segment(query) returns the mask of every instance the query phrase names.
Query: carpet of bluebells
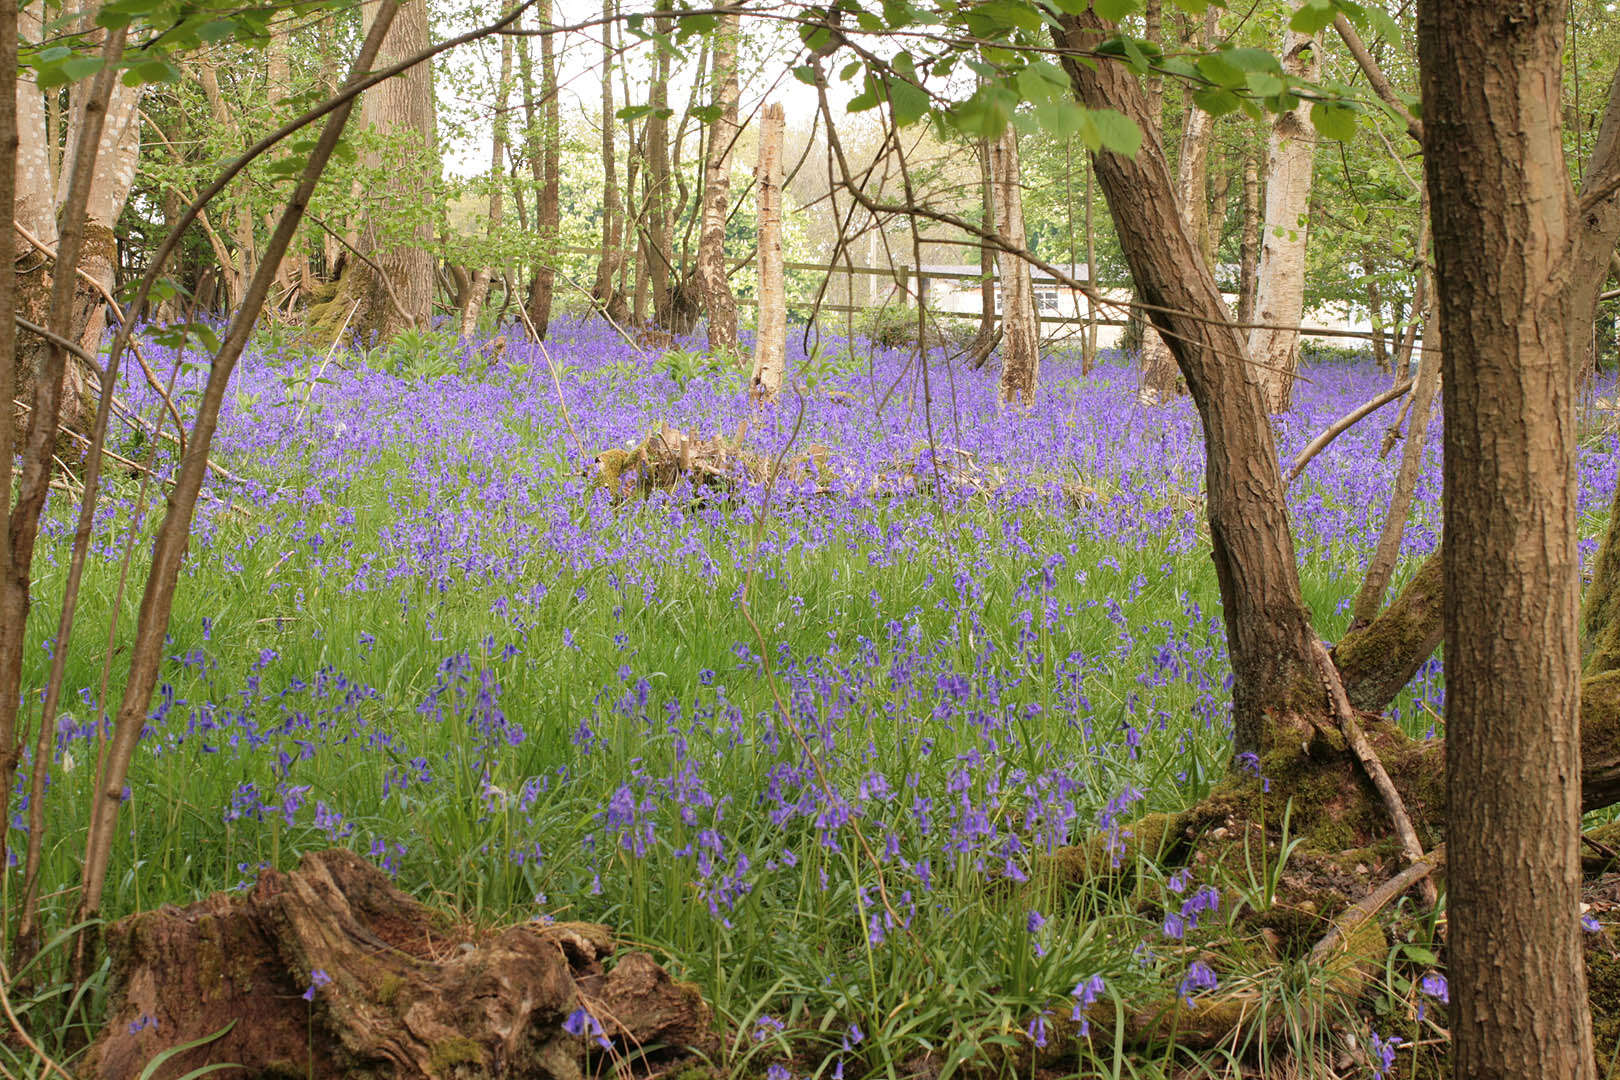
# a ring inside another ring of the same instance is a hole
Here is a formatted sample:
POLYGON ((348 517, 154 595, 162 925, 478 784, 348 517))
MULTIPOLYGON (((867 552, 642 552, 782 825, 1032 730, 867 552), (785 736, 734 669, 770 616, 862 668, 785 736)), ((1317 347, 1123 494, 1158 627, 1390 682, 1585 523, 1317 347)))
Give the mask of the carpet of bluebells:
MULTIPOLYGON (((1200 498, 1203 445, 1191 403, 1140 407, 1130 366, 1115 359, 1082 380, 1076 359, 1048 356, 1036 409, 998 414, 993 373, 909 365, 904 353, 794 341, 789 369, 813 372, 813 386, 756 416, 734 369, 639 353, 601 322, 560 325, 543 353, 514 333, 506 351, 421 339, 412 351, 318 354, 268 339, 242 362, 214 449, 235 480, 211 479, 173 616, 170 657, 136 757, 109 887, 110 915, 243 886, 263 865, 292 866, 300 852, 336 844, 367 854, 412 893, 483 921, 600 919, 698 984, 729 1030, 726 1068, 762 1076, 893 1076, 925 1060, 932 1069, 1054 1037, 1051 1020, 1106 996, 1132 1003, 1270 985, 1281 1008, 1300 996, 1283 975, 1206 949, 1230 934, 1231 895, 1264 899, 1266 867, 1243 879, 1197 880, 1144 867, 1135 897, 1043 887, 1039 864, 1051 849, 1199 799, 1227 767, 1229 674, 1200 498), (700 438, 724 433, 769 456, 827 446, 828 468, 721 491, 686 487, 615 501, 591 474, 596 453, 637 442, 662 421, 700 438)), ((1400 454, 1377 455, 1393 404, 1322 453, 1290 493, 1301 574, 1322 634, 1337 634, 1378 528, 1400 454)), ((94 696, 127 529, 150 530, 158 510, 135 514, 137 479, 121 476, 101 520, 50 770, 47 894, 73 884, 96 736, 94 696)), ((1310 366, 1277 433, 1285 460, 1334 419, 1389 384, 1368 365, 1310 366)), ((1445 980, 1421 968, 1392 987, 1366 1069, 1422 1037, 1445 980)), ((1613 439, 1592 421, 1582 465, 1583 554, 1595 545, 1615 482, 1613 439)), ((1405 571, 1438 541, 1438 422, 1405 543, 1405 571)), ((1433 735, 1444 708, 1437 660, 1398 701, 1399 719, 1414 736, 1433 735)), ((59 595, 72 510, 63 496, 38 560, 40 611, 59 595)), ((41 628, 30 650, 29 686, 43 683, 51 645, 41 628)), ((1107 1052, 1080 1040, 1081 1069, 1120 1067, 1107 1052)), ((203 373, 180 375, 183 408, 203 373)))

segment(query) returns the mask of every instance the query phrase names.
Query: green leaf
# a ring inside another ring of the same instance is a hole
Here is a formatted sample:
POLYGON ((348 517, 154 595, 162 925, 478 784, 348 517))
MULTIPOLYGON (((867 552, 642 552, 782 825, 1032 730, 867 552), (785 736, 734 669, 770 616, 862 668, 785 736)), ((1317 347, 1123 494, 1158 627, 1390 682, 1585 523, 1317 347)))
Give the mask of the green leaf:
POLYGON ((1282 94, 1286 88, 1285 82, 1278 76, 1262 72, 1250 71, 1245 74, 1245 85, 1250 93, 1260 98, 1270 98, 1282 94))
POLYGON ((1241 47, 1223 50, 1220 55, 1231 65, 1245 72, 1282 73, 1281 62, 1267 50, 1241 47))
POLYGON ((1128 156, 1134 156, 1141 145, 1142 132, 1128 116, 1112 108, 1091 111, 1091 119, 1097 128, 1102 148, 1128 156))
MULTIPOLYGON (((233 1019, 225 1027, 214 1033, 170 1048, 156 1055, 143 1069, 139 1075, 138 1080, 152 1080, 169 1060, 185 1052, 211 1043, 221 1038, 233 1029, 237 1021, 233 1019)), ((241 1067, 224 1063, 188 1072, 187 1077, 197 1077, 217 1069, 241 1067)))
POLYGON ((1069 100, 1048 102, 1034 106, 1033 115, 1039 128, 1058 139, 1080 138, 1087 148, 1094 151, 1101 148, 1100 135, 1088 109, 1069 100))
POLYGON ((1353 141, 1357 130, 1356 110, 1347 106, 1325 102, 1315 102, 1311 109, 1311 122, 1319 133, 1326 137, 1345 142, 1353 141))
POLYGON ((1316 34, 1332 23, 1335 13, 1335 9, 1331 0, 1308 0, 1294 14, 1290 21, 1290 28, 1304 34, 1316 34))
POLYGON ((1245 85, 1245 72, 1228 61, 1222 53, 1213 53, 1198 58, 1195 63, 1198 72, 1211 83, 1222 88, 1233 89, 1245 85))
POLYGON ((804 84, 814 86, 816 81, 815 69, 810 65, 800 65, 793 68, 792 71, 794 78, 804 84))
POLYGON ((206 22, 197 28, 197 35, 203 42, 216 43, 234 37, 238 31, 238 23, 233 19, 218 19, 206 22))
POLYGON ((1193 98, 1198 107, 1215 117, 1219 117, 1235 111, 1241 107, 1242 100, 1230 89, 1208 87, 1194 91, 1193 98))
POLYGON ((1138 0, 1096 0, 1094 8, 1098 15, 1105 20, 1116 22, 1135 12, 1139 6, 1138 0))
POLYGON ((915 84, 899 78, 889 79, 886 86, 896 125, 906 128, 928 113, 931 104, 931 100, 928 93, 915 84))
POLYGON ((62 73, 71 81, 79 81, 94 75, 101 70, 104 65, 104 59, 98 55, 90 56, 77 56, 68 60, 61 65, 62 73))

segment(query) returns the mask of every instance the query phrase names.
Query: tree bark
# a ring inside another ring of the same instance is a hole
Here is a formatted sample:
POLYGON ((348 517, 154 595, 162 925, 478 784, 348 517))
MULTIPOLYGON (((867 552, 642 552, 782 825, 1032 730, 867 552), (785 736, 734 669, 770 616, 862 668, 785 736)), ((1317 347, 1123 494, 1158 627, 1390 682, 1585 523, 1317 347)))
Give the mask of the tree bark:
POLYGON ((615 6, 614 0, 603 0, 602 82, 602 113, 601 161, 603 172, 603 213, 601 237, 601 253, 597 266, 593 296, 609 318, 622 324, 626 319, 623 296, 618 284, 623 264, 623 232, 624 210, 617 181, 614 93, 612 80, 614 52, 612 31, 615 6))
MULTIPOLYGON (((543 248, 531 284, 527 306, 528 318, 539 338, 547 337, 554 299, 556 250, 560 236, 560 111, 555 43, 552 33, 541 37, 541 91, 543 119, 540 128, 541 154, 531 159, 539 189, 536 224, 543 248)), ((554 26, 551 0, 540 0, 537 10, 540 25, 546 29, 554 26)), ((526 98, 526 108, 531 134, 530 148, 533 154, 533 109, 526 98)))
MULTIPOLYGON (((1312 655, 1314 634, 1302 596, 1272 430, 1258 386, 1245 369, 1245 342, 1230 325, 1230 314, 1180 215, 1168 164, 1155 136, 1146 93, 1133 74, 1111 61, 1091 67, 1066 58, 1065 64, 1083 106, 1121 110, 1145 132, 1143 144, 1134 159, 1103 151, 1093 160, 1133 277, 1148 302, 1164 309, 1151 316, 1166 336, 1202 420, 1206 442, 1206 484, 1212 548, 1234 678, 1233 705, 1237 752, 1297 751, 1289 718, 1326 710, 1312 655)), ((1110 27, 1093 12, 1062 18, 1058 45, 1088 56, 1110 27)))
MULTIPOLYGON (((1039 328, 1029 264, 1012 251, 1004 249, 1000 254, 1002 366, 998 390, 998 406, 1016 404, 1033 408, 1038 383, 1040 352, 1039 328)), ((1014 250, 1027 246, 1022 203, 1022 183, 1016 130, 1010 126, 990 145, 989 152, 998 234, 1014 250)))
MULTIPOLYGON (((968 362, 974 370, 982 369, 994 350, 998 339, 996 319, 996 251, 989 243, 979 243, 981 281, 980 286, 980 318, 977 332, 968 350, 968 362)), ((990 164, 990 150, 988 141, 978 140, 976 148, 980 175, 981 197, 981 221, 986 230, 996 229, 995 199, 990 164)))
MULTIPOLYGON (((1279 115, 1273 125, 1268 142, 1264 231, 1258 273, 1255 321, 1292 327, 1299 324, 1303 311, 1305 261, 1315 140, 1308 104, 1303 102, 1293 110, 1279 115)), ((1291 329, 1250 329, 1249 351, 1271 412, 1282 412, 1290 408, 1293 376, 1298 366, 1298 333, 1291 329)), ((1290 30, 1284 43, 1284 66, 1290 73, 1311 83, 1319 80, 1321 68, 1317 44, 1312 37, 1290 30)))
MULTIPOLYGON (((437 179, 436 131, 431 64, 423 64, 368 90, 362 97, 360 124, 390 138, 402 146, 401 167, 392 173, 392 183, 373 197, 380 211, 417 219, 404 240, 392 241, 373 222, 364 230, 371 257, 387 278, 386 285, 369 265, 359 259, 348 259, 336 298, 328 310, 335 312, 334 324, 349 316, 350 331, 361 341, 385 341, 405 330, 429 325, 435 280, 431 210, 437 179)), ((429 47, 428 15, 425 0, 408 0, 402 3, 385 39, 378 63, 386 66, 429 47)), ((380 0, 366 0, 362 9, 367 27, 374 19, 380 0)))
POLYGON ((780 390, 785 368, 786 306, 781 228, 782 192, 782 144, 785 121, 782 106, 773 103, 762 109, 756 191, 759 235, 758 252, 758 316, 750 394, 755 403, 770 403, 780 390))
POLYGON ((710 125, 705 166, 701 229, 698 248, 696 271, 708 323, 708 342, 711 352, 735 350, 738 342, 738 310, 728 280, 725 250, 725 230, 730 211, 730 173, 733 148, 739 134, 737 52, 740 17, 733 11, 720 16, 720 25, 714 37, 712 79, 714 106, 721 111, 710 125))
MULTIPOLYGON (((1214 116, 1192 104, 1189 94, 1187 117, 1182 136, 1177 166, 1176 189, 1177 203, 1189 234, 1197 239, 1201 259, 1207 243, 1208 211, 1206 196, 1208 151, 1214 128, 1214 116)), ((1148 404, 1165 403, 1179 392, 1176 362, 1162 336, 1150 326, 1144 328, 1139 399, 1148 404)))
POLYGON ((1425 354, 1413 389, 1407 430, 1400 464, 1383 528, 1353 605, 1352 630, 1368 625, 1376 618, 1398 561, 1400 546, 1422 464, 1431 409, 1440 380, 1442 334, 1437 321, 1431 318, 1427 322, 1425 354))
MULTIPOLYGON (((645 122, 645 135, 643 183, 643 244, 653 318, 661 328, 670 329, 673 294, 671 228, 671 178, 668 112, 669 98, 670 55, 665 49, 657 49, 654 61, 654 71, 649 98, 650 111, 645 122)), ((669 33, 672 17, 660 12, 652 20, 656 33, 669 33)))
POLYGON ((1565 4, 1548 2, 1528 12, 1517 0, 1492 0, 1472 6, 1420 5, 1418 31, 1439 318, 1445 341, 1442 390, 1445 407, 1444 512, 1448 837, 1453 1060, 1457 1076, 1589 1079, 1595 1075, 1580 922, 1579 566, 1576 551, 1574 380, 1569 350, 1568 249, 1574 200, 1565 166, 1558 113, 1565 4))
POLYGON ((1258 167, 1254 154, 1245 154, 1243 165, 1243 213, 1239 261, 1240 280, 1238 306, 1238 322, 1247 324, 1253 321, 1256 297, 1260 241, 1260 188, 1258 167))

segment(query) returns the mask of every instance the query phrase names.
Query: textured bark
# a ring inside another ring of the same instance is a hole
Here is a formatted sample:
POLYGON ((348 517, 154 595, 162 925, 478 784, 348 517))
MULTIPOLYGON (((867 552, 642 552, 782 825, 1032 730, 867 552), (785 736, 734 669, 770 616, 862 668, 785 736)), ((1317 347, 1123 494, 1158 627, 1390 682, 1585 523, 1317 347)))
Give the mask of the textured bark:
MULTIPOLYGON (((500 42, 500 55, 495 112, 493 119, 491 166, 489 176, 489 205, 486 232, 493 243, 499 239, 503 223, 504 173, 508 135, 507 109, 512 75, 512 42, 510 37, 502 36, 500 42)), ((487 297, 494 270, 488 265, 477 268, 472 276, 469 301, 461 306, 459 333, 463 339, 471 337, 487 297)))
MULTIPOLYGON (((544 249, 531 284, 527 307, 529 320, 538 336, 543 339, 548 334, 555 289, 555 257, 560 235, 560 115, 554 35, 541 37, 541 96, 542 100, 541 151, 538 157, 531 157, 532 166, 544 173, 535 177, 539 185, 536 225, 544 249)), ((542 26, 554 26, 551 0, 541 0, 538 6, 538 17, 542 26)), ((528 115, 531 134, 535 129, 532 109, 528 115)))
POLYGON ((598 262, 593 295, 609 319, 622 324, 627 317, 621 284, 624 259, 624 208, 616 175, 616 139, 614 121, 612 12, 617 8, 613 0, 603 0, 604 19, 602 54, 602 131, 601 150, 603 174, 603 214, 600 258, 598 262))
MULTIPOLYGON (((1257 285, 1255 321, 1292 327, 1299 324, 1303 311, 1305 260, 1315 140, 1308 104, 1303 102, 1295 109, 1277 116, 1268 141, 1265 212, 1257 285)), ((1298 365, 1298 335, 1297 331, 1253 328, 1249 333, 1249 351, 1271 412, 1284 412, 1290 407, 1293 377, 1298 365)), ((1284 42, 1284 66, 1291 74, 1313 83, 1321 76, 1318 49, 1315 39, 1290 30, 1284 42)))
MULTIPOLYGON (((1170 172, 1152 125, 1146 94, 1134 76, 1117 63, 1091 67, 1065 60, 1079 100, 1088 107, 1120 109, 1147 134, 1135 159, 1104 152, 1093 160, 1133 277, 1148 302, 1168 310, 1152 312, 1154 321, 1167 337, 1202 421, 1206 440, 1206 485, 1212 549, 1234 677, 1233 702, 1237 751, 1294 750, 1287 718, 1325 709, 1311 651, 1314 635, 1301 592, 1272 430, 1258 386, 1244 368, 1245 343, 1230 325, 1230 314, 1179 213, 1170 172)), ((1094 12, 1063 18, 1059 44, 1086 56, 1109 29, 1094 12)))
POLYGON ((1448 840, 1453 1059, 1456 1075, 1480 1079, 1534 1076, 1588 1080, 1595 1075, 1580 926, 1579 566, 1576 551, 1574 378, 1569 346, 1568 249, 1575 203, 1564 161, 1558 113, 1565 4, 1554 2, 1527 9, 1517 0, 1493 0, 1473 5, 1421 4, 1418 31, 1439 319, 1445 340, 1442 390, 1445 408, 1444 518, 1448 840))
POLYGON ((1385 331, 1383 305, 1380 290, 1374 276, 1377 267, 1369 255, 1363 259, 1362 266, 1365 279, 1368 302, 1369 319, 1372 337, 1371 348, 1375 364, 1380 371, 1390 371, 1392 366, 1388 354, 1385 331))
POLYGON ((1240 278, 1237 320, 1241 323, 1252 322, 1255 308, 1260 241, 1260 185, 1257 161, 1252 154, 1247 154, 1243 162, 1243 213, 1240 243, 1240 278))
MULTIPOLYGON (((673 296, 671 225, 671 206, 672 182, 668 117, 669 97, 670 56, 668 50, 658 49, 654 59, 654 72, 649 95, 650 112, 645 122, 643 189, 643 248, 653 316, 660 329, 672 329, 671 311, 673 296)), ((669 33, 672 25, 669 14, 658 14, 652 20, 656 33, 669 33)))
MULTIPOLYGON (((1209 219, 1206 195, 1208 152, 1214 128, 1214 116, 1192 104, 1189 97, 1187 117, 1182 136, 1177 167, 1176 196, 1181 215, 1190 235, 1197 239, 1201 258, 1206 249, 1209 219)), ((1175 360, 1162 336, 1150 326, 1145 328, 1142 355, 1140 400, 1149 404, 1167 402, 1178 393, 1179 381, 1175 360)), ((1206 257, 1205 267, 1213 266, 1206 257)))
MULTIPOLYGON (((1040 347, 1039 327, 1029 264, 1010 250, 1003 250, 999 257, 1001 308, 1001 372, 998 390, 998 405, 1018 404, 1027 408, 1034 406, 1039 375, 1040 347)), ((1014 251, 1027 245, 1022 203, 1022 183, 1016 130, 1010 126, 990 146, 989 151, 998 234, 1014 251)))
MULTIPOLYGON (((0 229, 0 406, 5 409, 0 425, 0 604, 8 615, 15 614, 11 605, 20 599, 25 617, 27 602, 26 581, 19 598, 10 587, 16 576, 11 565, 10 528, 14 460, 13 401, 14 396, 17 293, 15 276, 17 236, 15 228, 0 229)), ((0 824, 0 867, 10 867, 7 843, 11 819, 10 800, 21 749, 17 731, 17 699, 25 625, 0 633, 0 686, 10 701, 0 701, 0 824)), ((0 0, 0 91, 17 84, 17 93, 0 94, 0 162, 10 159, 20 162, 19 120, 24 96, 18 80, 18 0, 0 0)), ((13 215, 17 209, 18 171, 0 167, 0 215, 13 215)))
POLYGON ((782 106, 773 104, 762 108, 756 187, 759 236, 758 249, 758 314, 753 365, 750 383, 750 396, 757 403, 770 403, 780 390, 785 368, 786 306, 781 225, 783 172, 782 161, 782 144, 785 121, 782 106))
POLYGON ((714 105, 721 112, 710 125, 703 188, 702 221, 696 264, 696 274, 708 322, 708 343, 711 351, 736 349, 738 340, 738 310, 728 280, 724 240, 730 209, 730 172, 733 149, 739 132, 737 53, 739 16, 733 12, 722 15, 713 42, 712 84, 714 105))
POLYGON ((200 1039, 207 1043, 172 1057, 160 1077, 175 1077, 225 1062, 254 1075, 293 1075, 327 1079, 383 1074, 403 1080, 464 1076, 579 1080, 603 1055, 592 1037, 565 1032, 564 1023, 580 1007, 595 1017, 615 1053, 643 1047, 666 1069, 692 1054, 717 1051, 710 1012, 694 986, 676 983, 646 953, 626 952, 608 972, 603 961, 617 950, 608 927, 583 923, 526 924, 491 933, 456 923, 396 890, 385 875, 350 851, 334 850, 306 855, 295 872, 264 871, 247 894, 216 894, 185 909, 165 908, 121 920, 108 931, 112 968, 108 1022, 79 1074, 99 1080, 133 1080, 161 1051, 200 1039))
MULTIPOLYGON (((428 215, 437 178, 436 134, 431 65, 422 64, 367 91, 362 97, 360 126, 390 137, 405 147, 402 166, 393 172, 387 189, 371 194, 382 213, 394 212, 420 216, 409 237, 397 242, 387 239, 377 227, 367 226, 364 238, 370 248, 369 255, 387 278, 386 285, 369 265, 359 259, 348 259, 332 309, 339 324, 354 309, 349 328, 359 341, 385 341, 407 329, 427 325, 431 315, 434 284, 433 231, 428 215)), ((386 66, 430 46, 426 0, 409 0, 401 4, 377 62, 386 66)), ((366 26, 374 19, 380 0, 366 0, 363 9, 366 26)))

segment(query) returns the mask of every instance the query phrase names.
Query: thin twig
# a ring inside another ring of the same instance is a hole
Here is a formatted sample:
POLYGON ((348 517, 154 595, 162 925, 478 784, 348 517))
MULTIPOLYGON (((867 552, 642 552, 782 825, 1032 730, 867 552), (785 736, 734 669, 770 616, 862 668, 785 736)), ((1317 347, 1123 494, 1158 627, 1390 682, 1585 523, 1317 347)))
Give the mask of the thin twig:
POLYGON ((1414 385, 1415 380, 1410 379, 1388 390, 1353 410, 1331 425, 1300 452, 1283 478, 1283 484, 1285 488, 1293 482, 1312 459, 1348 429, 1390 402, 1404 394, 1414 385))
MULTIPOLYGON (((1319 641, 1312 641, 1312 653, 1333 708, 1340 728, 1363 769, 1379 793, 1392 820, 1401 843, 1404 855, 1410 865, 1418 865, 1424 858, 1424 853, 1401 795, 1394 785, 1376 752, 1356 718, 1336 669, 1324 645, 1319 641)), ((1438 894, 1431 880, 1424 879, 1422 889, 1425 902, 1432 908, 1438 903, 1438 894)))
POLYGON ((1442 844, 1384 883, 1335 918, 1331 930, 1312 948, 1311 959, 1319 963, 1342 941, 1357 930, 1397 897, 1420 881, 1428 882, 1429 890, 1433 890, 1431 875, 1445 863, 1445 846, 1442 844))

